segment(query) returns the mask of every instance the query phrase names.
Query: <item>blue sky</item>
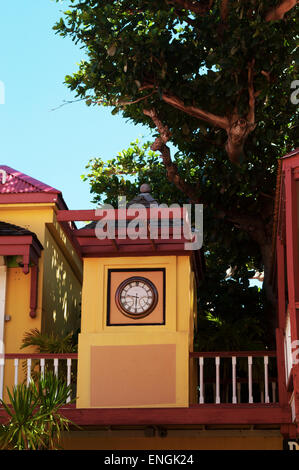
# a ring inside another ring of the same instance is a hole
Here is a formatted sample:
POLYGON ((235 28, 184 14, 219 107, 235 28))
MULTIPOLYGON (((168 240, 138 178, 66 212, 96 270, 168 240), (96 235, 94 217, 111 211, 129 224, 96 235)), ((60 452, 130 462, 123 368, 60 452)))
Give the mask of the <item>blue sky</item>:
POLYGON ((0 104, 0 120, 1 124, 0 141, 0 164, 5 164, 23 172, 61 190, 70 209, 92 208, 88 182, 82 182, 80 175, 85 172, 85 166, 90 158, 99 156, 105 159, 111 158, 137 138, 143 136, 150 138, 149 130, 141 126, 135 126, 119 116, 112 116, 109 108, 97 107, 88 107, 82 102, 73 103, 52 111, 64 102, 75 98, 63 83, 65 76, 77 70, 77 64, 83 57, 83 51, 70 40, 56 35, 52 28, 56 21, 62 16, 61 12, 66 8, 67 2, 57 3, 52 0, 11 0, 7 2, 1 2, 0 35, 1 62, 0 73, 0 80, 5 86, 5 104, 0 104))

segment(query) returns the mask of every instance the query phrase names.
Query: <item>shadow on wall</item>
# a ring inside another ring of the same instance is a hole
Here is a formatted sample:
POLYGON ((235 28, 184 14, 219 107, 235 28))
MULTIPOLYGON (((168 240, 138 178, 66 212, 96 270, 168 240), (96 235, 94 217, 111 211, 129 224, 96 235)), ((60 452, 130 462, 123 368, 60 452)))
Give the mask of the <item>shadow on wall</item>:
POLYGON ((71 332, 77 331, 80 327, 81 303, 81 284, 72 269, 70 265, 57 245, 51 234, 46 229, 45 239, 44 266, 43 299, 42 332, 52 333, 64 336, 71 332))

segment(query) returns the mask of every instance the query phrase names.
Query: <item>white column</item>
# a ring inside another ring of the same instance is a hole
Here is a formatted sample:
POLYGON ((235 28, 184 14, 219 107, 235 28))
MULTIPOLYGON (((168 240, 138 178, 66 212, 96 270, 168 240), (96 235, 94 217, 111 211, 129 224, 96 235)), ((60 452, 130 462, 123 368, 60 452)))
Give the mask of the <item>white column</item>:
MULTIPOLYGON (((67 385, 70 386, 71 382, 71 367, 72 361, 69 357, 67 360, 67 385)), ((67 400, 67 403, 69 403, 71 399, 71 397, 69 393, 67 400)))
POLYGON ((215 357, 216 373, 216 404, 219 404, 220 402, 220 357, 215 357))
POLYGON ((28 387, 31 379, 31 366, 32 362, 31 358, 28 358, 27 361, 27 385, 28 387))
POLYGON ((54 361, 54 373, 57 378, 58 376, 58 360, 59 362, 58 358, 55 358, 54 361))
POLYGON ((236 356, 232 357, 232 403, 235 404, 237 403, 236 388, 236 356))
POLYGON ((252 386, 252 356, 249 356, 248 359, 248 393, 249 397, 248 401, 249 403, 253 403, 252 386))
POLYGON ((205 358, 201 357, 199 359, 199 373, 200 379, 199 383, 200 387, 200 396, 199 403, 202 404, 204 403, 204 359, 205 358))
POLYGON ((264 374, 265 392, 265 403, 269 403, 270 401, 269 396, 269 392, 268 375, 268 356, 264 356, 264 374))
POLYGON ((17 386, 18 384, 18 371, 19 363, 19 359, 15 358, 17 359, 14 359, 14 366, 15 370, 14 375, 14 385, 17 386))

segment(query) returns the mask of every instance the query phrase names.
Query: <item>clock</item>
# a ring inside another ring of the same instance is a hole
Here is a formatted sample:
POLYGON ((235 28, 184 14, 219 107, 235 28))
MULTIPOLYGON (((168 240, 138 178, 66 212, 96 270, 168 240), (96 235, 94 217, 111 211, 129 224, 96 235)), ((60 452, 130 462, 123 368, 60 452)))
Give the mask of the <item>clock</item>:
POLYGON ((147 316, 156 308, 158 301, 158 292, 153 282, 145 277, 137 276, 133 276, 123 281, 118 287, 115 294, 115 302, 120 312, 127 317, 137 320, 147 316))

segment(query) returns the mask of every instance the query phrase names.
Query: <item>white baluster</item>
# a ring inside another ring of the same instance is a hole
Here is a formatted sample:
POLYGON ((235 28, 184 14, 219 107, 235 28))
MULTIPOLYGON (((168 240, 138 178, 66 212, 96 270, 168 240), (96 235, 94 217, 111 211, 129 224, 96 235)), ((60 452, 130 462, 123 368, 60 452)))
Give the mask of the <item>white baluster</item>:
POLYGON ((236 356, 232 357, 232 403, 235 404, 237 403, 236 388, 236 356))
POLYGON ((276 382, 272 382, 272 402, 275 403, 276 403, 276 382))
POLYGON ((27 385, 28 387, 31 380, 31 365, 32 361, 31 358, 28 358, 27 361, 27 385))
POLYGON ((249 356, 248 359, 248 392, 249 398, 248 402, 251 403, 253 403, 252 388, 252 365, 253 361, 252 360, 252 356, 249 356))
POLYGON ((41 377, 44 378, 45 372, 45 359, 43 358, 41 358, 40 361, 41 377))
POLYGON ((215 359, 216 371, 216 404, 219 404, 220 402, 220 357, 216 357, 215 359))
MULTIPOLYGON (((69 386, 71 383, 71 365, 72 361, 69 357, 67 360, 67 385, 69 386)), ((71 399, 70 392, 67 398, 67 403, 69 403, 71 399)))
POLYGON ((58 358, 55 358, 54 361, 54 373, 57 378, 58 376, 58 360, 59 362, 58 358))
POLYGON ((268 375, 268 356, 264 356, 264 373, 265 391, 265 403, 269 403, 270 401, 269 396, 269 392, 268 375))
POLYGON ((14 361, 14 385, 17 386, 18 384, 18 371, 19 363, 19 359, 15 358, 14 361))

